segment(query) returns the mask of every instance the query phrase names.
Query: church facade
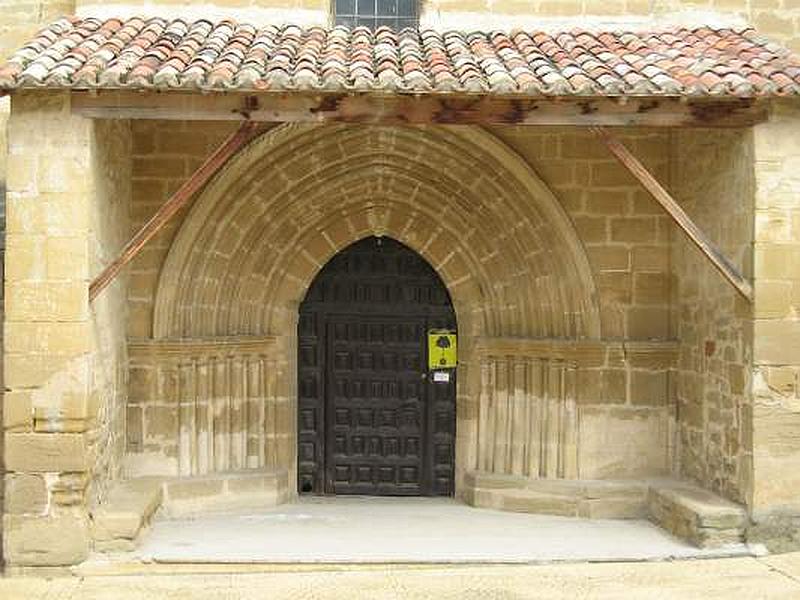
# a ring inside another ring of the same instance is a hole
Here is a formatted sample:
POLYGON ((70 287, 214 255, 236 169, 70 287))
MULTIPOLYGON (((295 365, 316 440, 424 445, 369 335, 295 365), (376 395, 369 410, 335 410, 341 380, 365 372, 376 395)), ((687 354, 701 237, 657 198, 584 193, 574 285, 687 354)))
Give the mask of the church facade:
POLYGON ((9 59, 0 69, 0 88, 8 98, 3 362, 4 558, 9 568, 74 566, 95 551, 132 546, 157 507, 211 507, 287 502, 301 494, 453 496, 475 506, 593 518, 648 518, 701 546, 747 540, 778 549, 800 544, 800 64, 797 8, 625 0, 544 2, 275 2, 193 4, 41 2, 43 20, 7 33, 9 59))

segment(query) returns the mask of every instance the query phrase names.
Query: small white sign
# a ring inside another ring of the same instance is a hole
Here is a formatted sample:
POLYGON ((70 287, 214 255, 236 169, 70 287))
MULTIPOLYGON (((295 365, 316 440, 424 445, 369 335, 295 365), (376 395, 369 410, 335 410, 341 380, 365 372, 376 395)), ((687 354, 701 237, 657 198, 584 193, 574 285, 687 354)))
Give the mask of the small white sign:
POLYGON ((433 381, 439 383, 448 383, 450 380, 450 371, 433 371, 433 381))

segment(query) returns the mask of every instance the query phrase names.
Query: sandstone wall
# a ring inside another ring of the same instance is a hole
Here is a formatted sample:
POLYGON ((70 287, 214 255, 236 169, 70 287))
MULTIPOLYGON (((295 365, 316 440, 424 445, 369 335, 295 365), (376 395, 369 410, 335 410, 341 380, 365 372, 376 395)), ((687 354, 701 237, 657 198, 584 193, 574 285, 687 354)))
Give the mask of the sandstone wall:
MULTIPOLYGON (((4 2, 0 6, 0 61, 4 59, 20 47, 44 24, 62 15, 74 13, 76 4, 74 0, 16 0, 4 2)), ((6 170, 6 126, 10 110, 10 98, 0 98, 0 215, 5 213, 4 206, 6 170)))
MULTIPOLYGON (((630 26, 640 26, 649 20, 660 20, 697 26, 704 23, 718 26, 752 24, 763 33, 795 50, 800 50, 800 9, 795 0, 494 0, 422 0, 420 7, 421 22, 427 25, 478 29, 518 25, 528 27, 548 27, 561 20, 580 17, 583 25, 610 24, 616 19, 630 26)), ((19 5, 42 4, 68 6, 75 3, 79 12, 88 14, 117 15, 146 11, 150 14, 167 11, 192 18, 213 17, 227 14, 251 20, 323 25, 331 22, 332 2, 328 0, 303 0, 296 2, 281 0, 219 0, 199 3, 188 0, 154 0, 146 3, 134 1, 99 2, 95 0, 79 0, 75 2, 54 2, 44 3, 18 2, 19 5)))
POLYGON ((755 262, 754 275, 756 294, 754 329, 753 384, 754 391, 753 438, 754 485, 752 504, 759 531, 756 535, 775 541, 782 539, 796 547, 800 544, 800 375, 800 111, 794 106, 778 104, 770 122, 754 127, 756 193, 755 198, 755 262))
MULTIPOLYGON (((604 145, 589 132, 566 128, 510 127, 491 127, 492 132, 522 157, 552 190, 572 220, 591 264, 598 294, 603 337, 613 339, 665 339, 669 337, 669 240, 671 221, 657 204, 610 154, 604 145)), ((664 131, 626 130, 619 137, 659 179, 664 180, 669 174, 669 135, 664 131)))
POLYGON ((4 520, 6 558, 10 565, 71 564, 86 556, 90 545, 87 505, 102 495, 107 480, 117 474, 121 457, 126 368, 124 331, 119 316, 124 318, 126 293, 124 279, 115 284, 106 296, 90 307, 88 300, 88 282, 101 261, 117 250, 126 229, 129 173, 128 128, 126 123, 108 124, 72 116, 67 96, 55 94, 16 94, 9 127, 9 164, 6 267, 4 440, 7 489, 4 520))
MULTIPOLYGON (((97 421, 96 433, 91 440, 94 458, 90 503, 97 502, 105 495, 109 483, 119 477, 125 448, 125 414, 128 397, 128 355, 126 326, 128 309, 128 273, 124 271, 91 304, 92 339, 91 348, 92 356, 88 414, 97 421)), ((132 159, 131 127, 129 121, 95 121, 94 142, 97 148, 92 168, 95 178, 95 199, 90 212, 89 267, 90 277, 94 277, 115 258, 130 237, 130 222, 132 159)))
MULTIPOLYGON (((220 122, 195 123, 180 121, 155 121, 141 120, 132 122, 132 151, 133 155, 132 180, 131 235, 143 225, 165 201, 227 136, 235 130, 235 124, 220 122)), ((185 209, 171 220, 132 263, 130 269, 128 336, 132 338, 148 338, 152 336, 152 322, 155 293, 160 270, 175 234, 185 216, 185 209)))
MULTIPOLYGON (((751 375, 749 369, 752 357, 751 305, 732 288, 680 231, 674 230, 672 249, 674 308, 673 331, 680 344, 680 355, 676 381, 678 433, 678 473, 736 501, 745 502, 749 499, 752 483, 752 441, 750 436, 752 421, 751 375)), ((714 131, 692 130, 675 132, 672 142, 673 169, 671 177, 673 192, 683 208, 748 278, 752 274, 751 253, 753 222, 752 199, 754 190, 752 137, 749 131, 714 131)))
MULTIPOLYGON (((609 153, 603 144, 590 133, 577 130, 549 128, 496 127, 491 130, 525 159, 554 192, 572 220, 591 263, 598 294, 603 336, 607 340, 666 340, 671 337, 670 314, 670 259, 669 250, 671 222, 659 206, 609 153)), ((612 352, 606 366, 583 370, 580 374, 577 393, 582 400, 582 476, 598 478, 663 474, 670 470, 673 434, 671 427, 673 412, 668 364, 616 360, 612 352)), ((669 135, 655 130, 619 131, 620 138, 660 180, 665 181, 669 174, 669 135)))
MULTIPOLYGON (((601 337, 613 345, 577 370, 574 395, 582 425, 576 448, 583 477, 606 478, 665 474, 670 470, 673 410, 669 394, 670 351, 635 353, 635 342, 670 345, 669 222, 657 206, 591 135, 566 129, 534 129, 502 127, 491 132, 530 165, 555 196, 576 230, 596 284, 601 337)), ((134 472, 184 472, 179 459, 180 447, 196 443, 182 437, 178 404, 204 415, 216 395, 227 397, 224 389, 189 403, 176 389, 180 368, 171 369, 153 359, 153 353, 138 351, 131 367, 131 400, 128 411, 129 465, 134 472)), ((133 226, 143 222, 231 129, 230 125, 209 123, 198 125, 180 122, 134 122, 133 226)), ((185 215, 180 215, 131 266, 129 335, 135 346, 152 337, 156 290, 166 256, 185 215)), ((531 360, 549 360, 555 356, 533 349, 508 363, 509 354, 488 352, 486 367, 496 374, 491 387, 501 397, 521 385, 521 398, 538 397, 523 379, 508 377, 531 360)), ((624 135, 624 140, 661 178, 668 175, 668 133, 635 130, 624 135)), ((304 177, 304 169, 312 171, 328 158, 321 149, 319 156, 302 157, 305 149, 297 151, 296 166, 276 164, 263 181, 304 177)), ((284 200, 310 222, 328 209, 316 200, 297 195, 284 200)), ((197 379, 197 386, 214 386, 210 373, 217 368, 202 354, 184 357, 184 363, 209 374, 208 381, 197 379)), ((248 314, 263 309, 255 295, 251 301, 239 296, 260 291, 245 284, 235 297, 248 314)), ((461 415, 472 423, 480 416, 469 405, 476 405, 477 389, 485 385, 476 380, 461 415)), ((497 256, 493 286, 501 289, 508 284, 501 273, 507 270, 502 253, 497 256)), ((537 330, 533 313, 534 324, 511 320, 504 328, 510 334, 537 330)), ((268 331, 231 329, 230 333, 282 334, 284 325, 268 331)), ((368 204, 385 194, 379 185, 360 200, 368 204)), ((200 303, 192 309, 198 315, 197 328, 210 321, 202 313, 208 309, 200 303)), ((244 222, 223 224, 240 237, 247 235, 244 222)), ((532 253, 525 268, 541 270, 536 253, 532 253)), ((321 189, 339 190, 339 184, 322 179, 321 189)), ((423 240, 430 225, 420 223, 415 234, 423 240)), ((274 397, 285 400, 291 384, 274 397)), ((227 260, 231 250, 220 250, 219 260, 227 260)), ((233 207, 222 210, 219 218, 226 220, 233 207)), ((293 447, 278 453, 291 459, 293 447)), ((251 364, 253 359, 239 356, 240 364, 251 364)), ((197 281, 208 282, 209 275, 197 275, 197 281)), ((469 372, 480 379, 477 364, 469 372)), ((292 270, 280 263, 269 268, 292 270)), ((198 437, 197 448, 209 446, 198 437)), ((462 448, 470 457, 478 450, 462 448)), ((466 177, 480 177, 480 168, 466 177)), ((252 189, 265 185, 253 180, 252 189)), ((266 253, 260 262, 270 264, 266 253)), ((461 322, 465 335, 471 329, 461 322)), ((242 285, 232 280, 227 287, 242 285)), ((223 330, 204 330, 219 335, 223 330)), ((514 468, 510 462, 500 470, 514 468)), ((307 252, 318 252, 311 244, 307 252)), ((218 357, 230 352, 218 350, 218 357)))
MULTIPOLYGON (((62 14, 74 12, 75 8, 74 0, 65 1, 59 0, 22 1, 4 2, 0 7, 0 61, 23 44, 26 39, 36 31, 40 24, 62 14)), ((10 98, 0 98, 0 263, 4 263, 5 247, 6 150, 7 140, 6 131, 8 118, 10 113, 10 98)), ((0 433, 0 478, 3 474, 2 433, 0 433)), ((4 296, 0 291, 0 319, 2 319, 4 300, 4 296)), ((4 486, 0 481, 0 504, 3 504, 4 486)), ((0 389, 4 388, 1 373, 0 375, 0 389)), ((0 407, 0 421, 2 421, 2 407, 0 407)), ((0 549, 0 564, 2 561, 2 553, 0 549)), ((3 355, 0 349, 0 362, 3 355)), ((3 332, 0 328, 0 340, 3 332)))

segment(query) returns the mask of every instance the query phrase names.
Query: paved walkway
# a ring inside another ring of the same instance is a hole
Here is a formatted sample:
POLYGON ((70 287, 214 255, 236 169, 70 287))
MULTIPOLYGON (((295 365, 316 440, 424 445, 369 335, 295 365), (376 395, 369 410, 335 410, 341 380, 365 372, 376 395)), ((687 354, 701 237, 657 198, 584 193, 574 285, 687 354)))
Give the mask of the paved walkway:
POLYGON ((416 498, 337 497, 333 498, 303 498, 297 502, 255 512, 234 512, 170 520, 158 519, 132 559, 168 563, 200 562, 205 563, 520 563, 564 561, 642 560, 752 555, 750 548, 740 544, 713 551, 696 549, 646 521, 594 520, 514 513, 471 507, 452 499, 416 498))
MULTIPOLYGON (((396 600, 434 599, 440 600, 545 599, 552 600, 659 599, 745 600, 766 599, 797 600, 800 596, 800 553, 759 558, 737 558, 644 563, 565 564, 530 566, 465 566, 410 568, 353 568, 341 570, 312 569, 299 572, 260 572, 267 567, 222 567, 231 572, 219 573, 220 567, 193 566, 194 574, 157 575, 166 565, 153 565, 154 574, 42 579, 0 579, 0 597, 4 600, 131 600, 136 599, 205 600, 289 599, 306 600, 342 599, 396 600)), ((185 566, 170 569, 186 570, 185 566)))

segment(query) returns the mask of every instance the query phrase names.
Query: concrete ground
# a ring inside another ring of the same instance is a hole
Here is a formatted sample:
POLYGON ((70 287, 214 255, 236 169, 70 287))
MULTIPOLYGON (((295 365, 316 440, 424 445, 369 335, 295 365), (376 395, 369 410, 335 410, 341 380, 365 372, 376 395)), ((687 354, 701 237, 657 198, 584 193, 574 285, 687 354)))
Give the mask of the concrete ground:
POLYGON ((152 565, 149 573, 133 575, 101 576, 54 578, 28 578, 0 579, 0 597, 4 600, 131 600, 137 599, 204 600, 288 599, 307 600, 341 599, 400 600, 432 599, 441 600, 543 599, 554 600, 657 599, 693 600, 767 599, 796 600, 800 597, 800 553, 777 556, 655 562, 491 566, 357 567, 334 569, 311 567, 298 571, 260 565, 238 566, 152 565))
MULTIPOLYGON (((72 575, 0 578, 0 600, 76 600, 193 599, 401 600, 582 599, 775 599, 800 600, 800 553, 757 557, 709 558, 645 522, 595 521, 518 514, 471 508, 446 499, 310 499, 258 512, 229 512, 192 518, 158 520, 138 553, 109 557, 97 557, 75 569, 72 575)), ((748 552, 743 545, 726 552, 748 552)))
POLYGON ((452 499, 416 498, 337 497, 333 498, 304 498, 294 503, 256 511, 243 511, 168 520, 158 518, 135 555, 126 559, 165 563, 519 563, 563 561, 655 560, 753 554, 747 546, 737 545, 711 551, 697 549, 673 537, 647 521, 594 520, 514 513, 471 507, 452 499))

